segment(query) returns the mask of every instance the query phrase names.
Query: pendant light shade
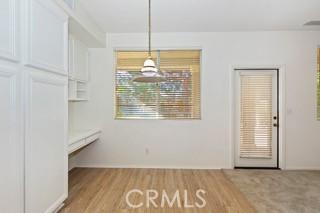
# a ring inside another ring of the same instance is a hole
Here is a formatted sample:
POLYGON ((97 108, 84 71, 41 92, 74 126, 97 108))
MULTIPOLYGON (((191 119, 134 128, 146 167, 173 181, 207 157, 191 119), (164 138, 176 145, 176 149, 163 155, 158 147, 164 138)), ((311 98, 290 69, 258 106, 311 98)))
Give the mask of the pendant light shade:
POLYGON ((158 70, 155 65, 155 63, 152 59, 151 57, 147 57, 149 58, 145 60, 143 68, 141 70, 142 73, 148 75, 155 72, 158 72, 158 70))
POLYGON ((148 18, 149 22, 148 39, 148 57, 145 61, 141 70, 141 75, 133 79, 134 82, 153 83, 157 83, 166 81, 165 77, 161 74, 161 72, 157 69, 156 65, 151 56, 151 0, 149 0, 149 14, 148 18))

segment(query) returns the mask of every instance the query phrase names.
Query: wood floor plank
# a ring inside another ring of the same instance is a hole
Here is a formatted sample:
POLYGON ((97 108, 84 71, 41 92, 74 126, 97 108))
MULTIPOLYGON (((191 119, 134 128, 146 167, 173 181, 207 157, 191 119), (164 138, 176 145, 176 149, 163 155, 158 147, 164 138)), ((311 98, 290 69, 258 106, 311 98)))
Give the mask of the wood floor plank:
POLYGON ((220 213, 228 212, 233 213, 237 212, 242 213, 250 213, 256 211, 238 189, 228 180, 220 170, 176 170, 154 169, 100 169, 76 168, 69 174, 69 196, 65 203, 65 207, 59 212, 64 213, 172 213, 211 213, 215 212, 220 213), (178 189, 180 198, 181 208, 176 201, 171 208, 166 202, 161 208, 161 197, 164 191, 166 192, 171 200, 178 189), (159 193, 159 197, 155 200, 156 207, 151 204, 148 208, 146 198, 147 190, 154 190, 159 193), (203 208, 196 207, 194 203, 201 201, 196 197, 196 193, 200 188, 206 192, 204 196, 207 205, 203 208), (130 202, 135 205, 143 203, 143 206, 139 208, 131 208, 126 202, 126 194, 133 189, 137 189, 145 194, 134 193, 130 197, 130 202), (185 208, 186 204, 192 205, 195 207, 185 208), (187 193, 185 198, 185 190, 187 193))

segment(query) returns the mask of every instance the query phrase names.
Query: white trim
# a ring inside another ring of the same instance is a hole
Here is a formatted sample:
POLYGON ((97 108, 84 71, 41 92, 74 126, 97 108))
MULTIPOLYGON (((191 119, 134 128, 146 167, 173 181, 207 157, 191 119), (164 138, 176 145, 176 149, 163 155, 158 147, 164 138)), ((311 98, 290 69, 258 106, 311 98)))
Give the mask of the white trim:
POLYGON ((320 170, 320 167, 298 167, 292 166, 294 167, 286 167, 285 170, 320 170))
MULTIPOLYGON (((160 50, 160 51, 173 50, 198 50, 203 51, 203 47, 201 46, 173 46, 167 47, 153 46, 151 51, 155 51, 160 50)), ((148 51, 148 48, 146 47, 140 47, 136 46, 130 47, 115 47, 117 46, 113 47, 112 46, 113 52, 118 51, 148 51)))
POLYGON ((259 65, 249 65, 245 66, 241 65, 230 65, 229 72, 229 102, 229 143, 229 147, 228 151, 229 159, 228 158, 230 168, 234 168, 235 164, 235 156, 234 158, 235 152, 235 106, 234 102, 235 96, 234 92, 235 88, 235 69, 279 69, 279 151, 278 149, 279 155, 279 169, 286 169, 286 165, 285 163, 286 159, 285 128, 285 116, 286 110, 285 112, 286 107, 285 88, 286 88, 285 81, 285 65, 267 65, 263 66, 259 65))
POLYGON ((233 169, 235 164, 235 157, 234 152, 235 154, 234 146, 235 148, 235 141, 234 143, 235 138, 234 134, 235 134, 234 126, 235 114, 235 107, 234 109, 235 97, 234 91, 235 83, 235 68, 234 66, 230 66, 229 70, 229 130, 227 139, 228 137, 229 139, 229 150, 228 148, 226 149, 228 153, 225 155, 230 157, 227 160, 229 167, 229 169, 233 169))
POLYGON ((215 170, 228 169, 223 167, 198 166, 167 166, 169 165, 164 166, 160 166, 152 165, 148 166, 138 165, 107 165, 101 164, 103 165, 95 164, 91 164, 85 165, 87 164, 82 165, 78 163, 75 167, 76 168, 104 168, 109 169, 107 168, 118 169, 172 169, 191 170, 215 170))
MULTIPOLYGON (((96 168, 115 169, 172 169, 191 170, 189 169, 196 170, 212 170, 231 169, 235 169, 232 167, 228 168, 220 167, 189 167, 169 166, 171 167, 165 166, 151 166, 131 165, 98 165, 96 164, 80 165, 77 164, 68 171, 70 171, 75 168, 96 168)), ((291 170, 320 170, 320 167, 288 167, 284 169, 282 167, 281 169, 286 171, 291 170)))
POLYGON ((279 168, 284 169, 286 169, 286 77, 285 66, 278 66, 279 72, 279 122, 279 168))
POLYGON ((51 213, 56 212, 64 205, 63 201, 64 202, 68 196, 67 193, 63 193, 65 194, 61 195, 61 197, 56 200, 56 202, 51 205, 45 212, 46 213, 51 213))

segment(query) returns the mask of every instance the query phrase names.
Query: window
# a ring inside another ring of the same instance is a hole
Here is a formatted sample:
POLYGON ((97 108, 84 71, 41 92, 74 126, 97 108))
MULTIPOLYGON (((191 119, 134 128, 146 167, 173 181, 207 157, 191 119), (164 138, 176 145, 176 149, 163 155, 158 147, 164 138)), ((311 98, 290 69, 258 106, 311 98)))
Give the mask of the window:
POLYGON ((318 48, 317 53, 318 51, 317 58, 317 117, 320 122, 320 48, 318 48))
POLYGON ((131 80, 139 74, 144 61, 147 57, 148 53, 143 51, 116 51, 116 83, 115 87, 116 115, 116 119, 200 119, 200 50, 176 50, 172 51, 153 51, 151 55, 168 81, 160 83, 138 83, 131 80))

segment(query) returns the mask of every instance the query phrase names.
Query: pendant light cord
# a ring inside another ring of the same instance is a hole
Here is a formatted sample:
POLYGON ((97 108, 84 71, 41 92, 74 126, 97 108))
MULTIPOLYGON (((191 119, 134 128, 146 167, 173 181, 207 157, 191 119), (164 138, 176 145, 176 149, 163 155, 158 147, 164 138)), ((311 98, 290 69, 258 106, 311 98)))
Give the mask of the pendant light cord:
POLYGON ((149 21, 148 28, 149 28, 148 31, 148 38, 149 42, 148 47, 149 45, 148 53, 150 58, 151 56, 151 0, 149 0, 149 8, 148 12, 149 10, 148 19, 148 23, 149 21))

